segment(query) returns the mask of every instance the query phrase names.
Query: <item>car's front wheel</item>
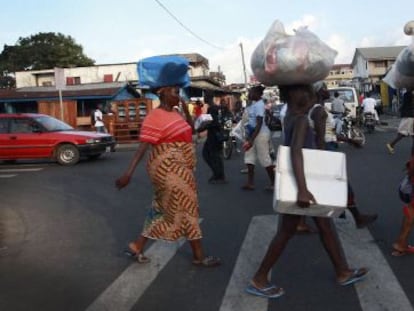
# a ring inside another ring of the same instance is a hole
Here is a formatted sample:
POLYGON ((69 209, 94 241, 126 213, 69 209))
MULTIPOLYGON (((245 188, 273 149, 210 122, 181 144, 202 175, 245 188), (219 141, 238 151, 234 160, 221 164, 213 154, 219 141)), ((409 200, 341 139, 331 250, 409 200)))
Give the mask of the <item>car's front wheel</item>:
POLYGON ((77 147, 71 144, 63 144, 58 147, 56 151, 56 159, 59 164, 67 166, 77 164, 75 163, 79 162, 80 156, 79 151, 77 147))

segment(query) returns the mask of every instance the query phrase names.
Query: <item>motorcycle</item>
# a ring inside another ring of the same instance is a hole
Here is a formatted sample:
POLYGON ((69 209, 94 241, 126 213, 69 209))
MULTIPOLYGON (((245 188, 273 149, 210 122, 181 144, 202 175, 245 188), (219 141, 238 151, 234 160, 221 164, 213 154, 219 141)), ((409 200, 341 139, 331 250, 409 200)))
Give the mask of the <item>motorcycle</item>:
POLYGON ((346 114, 348 115, 343 116, 341 120, 342 122, 342 126, 340 134, 336 136, 338 140, 348 142, 357 145, 361 147, 365 145, 366 140, 365 136, 363 132, 356 124, 356 119, 351 116, 352 115, 346 114))
POLYGON ((366 129, 368 133, 371 133, 375 131, 375 123, 376 123, 375 119, 374 114, 370 112, 366 112, 365 114, 364 112, 364 122, 363 124, 366 129))
POLYGON ((223 146, 223 155, 224 159, 230 159, 233 151, 233 148, 237 146, 237 144, 236 137, 230 132, 232 132, 233 122, 232 118, 229 117, 224 119, 222 125, 222 132, 224 137, 223 146))

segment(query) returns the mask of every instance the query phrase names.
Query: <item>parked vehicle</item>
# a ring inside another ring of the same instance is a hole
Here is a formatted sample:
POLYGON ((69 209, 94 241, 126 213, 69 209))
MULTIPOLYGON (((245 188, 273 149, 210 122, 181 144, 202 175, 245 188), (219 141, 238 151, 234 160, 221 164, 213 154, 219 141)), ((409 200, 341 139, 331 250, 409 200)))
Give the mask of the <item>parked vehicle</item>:
POLYGON ((374 114, 370 112, 365 112, 363 116, 364 120, 363 124, 365 129, 366 129, 368 133, 371 133, 375 131, 375 125, 376 123, 374 114))
POLYGON ((337 87, 333 88, 329 88, 328 90, 330 94, 330 99, 331 103, 334 98, 334 93, 337 92, 339 93, 339 97, 344 100, 345 104, 345 107, 350 111, 349 113, 351 117, 356 118, 357 116, 357 107, 359 106, 358 97, 359 99, 358 94, 355 88, 353 87, 337 87))
POLYGON ((115 151, 115 141, 112 135, 103 133, 76 130, 69 125, 48 115, 23 113, 21 114, 0 114, 0 160, 14 161, 24 159, 38 159, 47 158, 56 161, 62 165, 73 165, 77 163, 81 157, 86 157, 90 159, 95 159, 107 152, 115 151))

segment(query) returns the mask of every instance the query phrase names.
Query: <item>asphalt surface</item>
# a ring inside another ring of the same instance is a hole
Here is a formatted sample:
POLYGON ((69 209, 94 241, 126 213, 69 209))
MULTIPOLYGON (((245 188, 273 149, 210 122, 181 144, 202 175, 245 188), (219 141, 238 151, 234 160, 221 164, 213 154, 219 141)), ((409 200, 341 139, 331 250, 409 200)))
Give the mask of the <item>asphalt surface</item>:
POLYGON ((367 135, 367 145, 360 150, 343 144, 339 147, 347 156, 349 176, 357 196, 358 205, 363 212, 379 214, 379 219, 367 229, 355 229, 351 216, 337 223, 338 233, 350 266, 366 265, 372 270, 366 281, 355 286, 343 288, 336 285, 333 270, 316 234, 297 236, 291 241, 272 272, 272 281, 285 288, 287 294, 278 300, 270 301, 245 294, 244 289, 258 265, 277 226, 277 219, 272 209, 272 194, 263 189, 269 184, 263 169, 257 168, 256 190, 247 192, 240 189, 247 176, 239 173, 243 167, 242 154, 236 154, 224 164, 229 183, 224 185, 211 185, 206 182, 210 173, 200 156, 201 144, 198 145, 199 160, 196 172, 199 190, 201 225, 204 234, 203 243, 206 253, 222 257, 223 265, 214 269, 202 269, 191 265, 191 251, 187 243, 177 244, 149 243, 147 253, 153 260, 148 266, 140 265, 123 256, 122 250, 140 231, 152 197, 151 185, 146 177, 144 164, 138 167, 130 186, 120 191, 115 189, 114 181, 127 166, 137 145, 119 146, 118 151, 96 161, 84 161, 73 167, 64 167, 48 162, 0 166, 0 310, 172 310, 272 310, 412 310, 414 281, 411 276, 412 260, 409 256, 397 258, 390 255, 390 247, 398 232, 402 214, 396 189, 411 148, 411 140, 405 139, 398 144, 394 156, 387 153, 385 143, 393 139, 399 119, 383 115, 382 120, 388 123, 378 127, 375 133, 367 135))

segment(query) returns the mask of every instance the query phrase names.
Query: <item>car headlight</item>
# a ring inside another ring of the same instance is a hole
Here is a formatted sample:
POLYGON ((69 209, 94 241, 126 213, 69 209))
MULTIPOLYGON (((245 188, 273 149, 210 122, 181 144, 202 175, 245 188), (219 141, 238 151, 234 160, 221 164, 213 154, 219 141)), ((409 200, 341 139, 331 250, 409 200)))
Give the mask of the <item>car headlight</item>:
POLYGON ((90 138, 86 140, 86 143, 90 144, 99 143, 102 141, 98 138, 90 138))

